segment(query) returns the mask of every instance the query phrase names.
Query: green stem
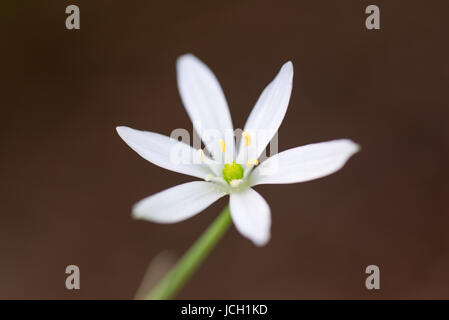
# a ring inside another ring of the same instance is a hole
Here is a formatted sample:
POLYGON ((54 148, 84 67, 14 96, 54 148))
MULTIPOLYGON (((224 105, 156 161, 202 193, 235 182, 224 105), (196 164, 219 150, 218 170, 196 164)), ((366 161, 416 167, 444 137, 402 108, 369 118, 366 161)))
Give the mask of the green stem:
POLYGON ((220 214, 196 241, 178 262, 169 272, 154 288, 145 298, 151 300, 163 300, 173 298, 193 274, 202 262, 222 237, 229 227, 231 223, 231 218, 229 208, 227 205, 220 214))

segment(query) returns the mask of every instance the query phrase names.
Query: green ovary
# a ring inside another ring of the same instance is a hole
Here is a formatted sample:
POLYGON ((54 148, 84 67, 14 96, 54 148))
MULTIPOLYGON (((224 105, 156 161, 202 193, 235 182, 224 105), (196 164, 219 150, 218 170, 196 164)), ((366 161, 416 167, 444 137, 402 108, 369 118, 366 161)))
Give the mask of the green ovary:
POLYGON ((234 162, 231 164, 225 164, 223 169, 222 171, 223 177, 228 184, 233 180, 239 180, 243 178, 244 174, 244 170, 242 166, 234 162))

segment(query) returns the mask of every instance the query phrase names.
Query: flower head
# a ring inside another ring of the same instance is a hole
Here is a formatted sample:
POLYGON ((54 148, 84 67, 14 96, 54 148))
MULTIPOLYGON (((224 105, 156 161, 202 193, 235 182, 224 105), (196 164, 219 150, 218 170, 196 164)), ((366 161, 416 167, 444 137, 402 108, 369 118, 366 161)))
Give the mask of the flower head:
POLYGON ((244 127, 238 148, 235 147, 234 131, 227 103, 219 83, 210 69, 196 57, 188 53, 177 60, 177 81, 182 100, 195 129, 199 134, 205 145, 205 150, 193 148, 175 139, 152 132, 141 131, 122 126, 117 128, 118 134, 129 146, 145 159, 165 169, 193 176, 204 180, 181 184, 143 199, 133 206, 133 216, 159 223, 172 223, 184 220, 200 212, 225 195, 230 195, 230 209, 233 222, 240 233, 260 246, 264 245, 270 240, 271 216, 270 209, 266 201, 252 187, 261 184, 279 184, 303 182, 323 177, 339 170, 351 156, 359 150, 359 146, 347 138, 298 147, 281 152, 261 161, 261 155, 277 131, 285 115, 292 90, 293 66, 291 62, 285 63, 275 78, 263 91, 256 103, 244 127), (182 155, 181 159, 173 155, 182 155))

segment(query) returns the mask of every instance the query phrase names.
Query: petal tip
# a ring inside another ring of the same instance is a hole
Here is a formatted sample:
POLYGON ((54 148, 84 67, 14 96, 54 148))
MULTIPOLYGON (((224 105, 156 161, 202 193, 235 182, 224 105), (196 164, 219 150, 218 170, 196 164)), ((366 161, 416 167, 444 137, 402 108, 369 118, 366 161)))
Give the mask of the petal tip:
POLYGON ((358 153, 362 149, 361 145, 349 139, 345 139, 347 140, 345 141, 351 145, 352 153, 353 154, 358 153))
POLYGON ((124 126, 117 126, 116 129, 117 133, 119 134, 124 131, 126 127, 124 126))
POLYGON ((199 62, 199 60, 194 54, 190 53, 186 53, 181 55, 177 58, 177 59, 176 63, 178 68, 183 64, 191 62, 199 62))
POLYGON ((133 219, 137 220, 141 220, 142 218, 142 214, 138 212, 134 207, 131 214, 131 215, 133 219))
POLYGON ((361 145, 357 143, 350 139, 344 138, 335 140, 337 143, 343 144, 346 146, 345 148, 350 155, 352 155, 360 151, 361 149, 361 145))
POLYGON ((285 63, 284 64, 281 69, 283 71, 289 72, 289 73, 293 74, 293 63, 290 61, 289 61, 285 63))
POLYGON ((252 241, 254 245, 260 248, 266 246, 268 243, 270 239, 270 236, 266 237, 268 238, 260 239, 253 239, 252 241))
POLYGON ((116 129, 117 132, 120 137, 126 142, 127 137, 135 130, 131 128, 126 126, 117 126, 116 129))

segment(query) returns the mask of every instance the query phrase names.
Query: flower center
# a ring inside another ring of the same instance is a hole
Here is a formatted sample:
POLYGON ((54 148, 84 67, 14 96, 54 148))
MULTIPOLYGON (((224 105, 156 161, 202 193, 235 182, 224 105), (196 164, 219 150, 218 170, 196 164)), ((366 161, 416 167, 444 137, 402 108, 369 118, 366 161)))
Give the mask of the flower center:
POLYGON ((234 161, 233 162, 232 164, 225 164, 222 173, 224 180, 229 184, 230 184, 232 180, 240 180, 243 178, 244 174, 244 170, 242 166, 234 161))

